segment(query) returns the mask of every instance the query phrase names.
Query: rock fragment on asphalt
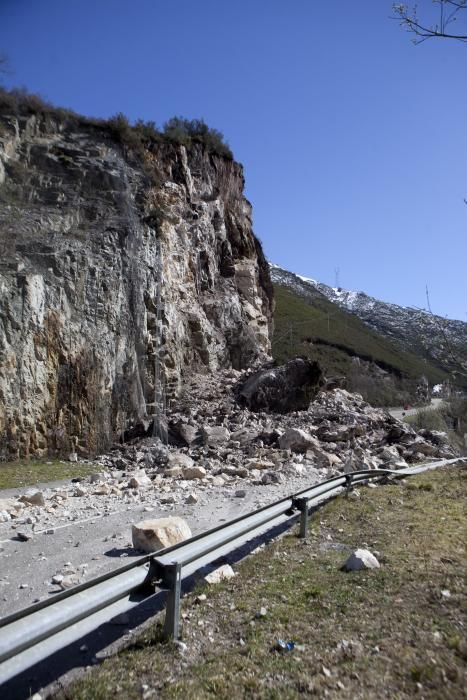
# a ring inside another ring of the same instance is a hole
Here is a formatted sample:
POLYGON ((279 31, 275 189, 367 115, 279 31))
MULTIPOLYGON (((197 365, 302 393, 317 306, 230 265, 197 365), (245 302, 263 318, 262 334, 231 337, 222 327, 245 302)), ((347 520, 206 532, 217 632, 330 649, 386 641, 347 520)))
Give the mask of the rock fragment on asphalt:
POLYGON ((176 516, 170 517, 140 521, 132 526, 132 535, 133 547, 138 550, 149 553, 168 547, 188 539, 192 536, 191 530, 186 522, 183 518, 176 516))
POLYGON ((20 501, 27 504, 41 507, 45 506, 45 499, 43 493, 37 490, 35 491, 29 491, 27 492, 19 498, 20 501))

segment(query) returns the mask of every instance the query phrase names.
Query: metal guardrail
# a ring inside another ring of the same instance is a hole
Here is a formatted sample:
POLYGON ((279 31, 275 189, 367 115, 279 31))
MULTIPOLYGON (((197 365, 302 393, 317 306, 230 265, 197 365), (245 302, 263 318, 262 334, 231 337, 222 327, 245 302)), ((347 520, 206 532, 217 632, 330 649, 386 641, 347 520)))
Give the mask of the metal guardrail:
POLYGON ((231 553, 242 545, 277 526, 294 523, 298 512, 300 516, 300 537, 306 536, 310 509, 356 484, 375 478, 408 476, 439 467, 459 462, 462 458, 435 462, 397 471, 385 470, 358 471, 337 476, 231 521, 169 548, 143 556, 123 567, 58 594, 54 599, 37 603, 0 620, 0 684, 7 681, 117 616, 129 610, 155 594, 155 585, 168 591, 164 629, 165 637, 177 639, 179 635, 180 603, 182 580, 226 554, 231 553))

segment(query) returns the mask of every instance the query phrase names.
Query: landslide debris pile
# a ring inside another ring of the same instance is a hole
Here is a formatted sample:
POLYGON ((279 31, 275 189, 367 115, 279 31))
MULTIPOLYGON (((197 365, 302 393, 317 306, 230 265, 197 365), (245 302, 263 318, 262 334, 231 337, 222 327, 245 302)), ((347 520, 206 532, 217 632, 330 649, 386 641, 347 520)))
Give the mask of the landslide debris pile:
MULTIPOLYGON (((418 431, 392 417, 386 410, 371 407, 358 395, 353 395, 343 389, 319 390, 307 409, 285 413, 254 411, 239 403, 238 395, 257 370, 241 371, 230 369, 211 375, 194 375, 187 384, 177 404, 168 411, 168 446, 157 438, 145 437, 117 447, 97 459, 102 471, 76 483, 16 499, 0 502, 0 520, 16 528, 42 530, 70 520, 79 520, 94 514, 114 512, 135 503, 147 504, 149 510, 173 511, 183 509, 214 488, 224 489, 232 498, 245 496, 245 487, 281 484, 293 492, 302 486, 349 470, 385 468, 398 469, 413 463, 456 456, 444 432, 418 431)), ((282 377, 284 369, 267 367, 269 385, 274 375, 282 377)))

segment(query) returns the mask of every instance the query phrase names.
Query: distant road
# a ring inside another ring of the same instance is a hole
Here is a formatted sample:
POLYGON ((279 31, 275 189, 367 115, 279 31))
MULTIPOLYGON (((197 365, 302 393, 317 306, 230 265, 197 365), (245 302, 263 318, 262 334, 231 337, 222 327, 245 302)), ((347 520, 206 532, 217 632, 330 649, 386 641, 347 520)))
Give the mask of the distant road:
POLYGON ((402 421, 404 417, 416 415, 420 409, 427 410, 434 410, 444 403, 444 400, 441 398, 432 398, 430 405, 417 407, 406 410, 402 407, 388 409, 390 414, 395 418, 402 421))

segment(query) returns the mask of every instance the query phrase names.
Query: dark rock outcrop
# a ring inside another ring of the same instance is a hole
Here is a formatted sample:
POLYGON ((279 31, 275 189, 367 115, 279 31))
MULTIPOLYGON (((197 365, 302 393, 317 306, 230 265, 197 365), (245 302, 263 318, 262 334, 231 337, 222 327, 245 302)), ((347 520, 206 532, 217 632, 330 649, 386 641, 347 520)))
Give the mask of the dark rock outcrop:
POLYGON ((284 413, 307 409, 311 401, 316 395, 324 382, 323 372, 318 363, 307 359, 297 358, 282 366, 263 369, 253 374, 238 390, 238 398, 240 402, 251 410, 284 413))

